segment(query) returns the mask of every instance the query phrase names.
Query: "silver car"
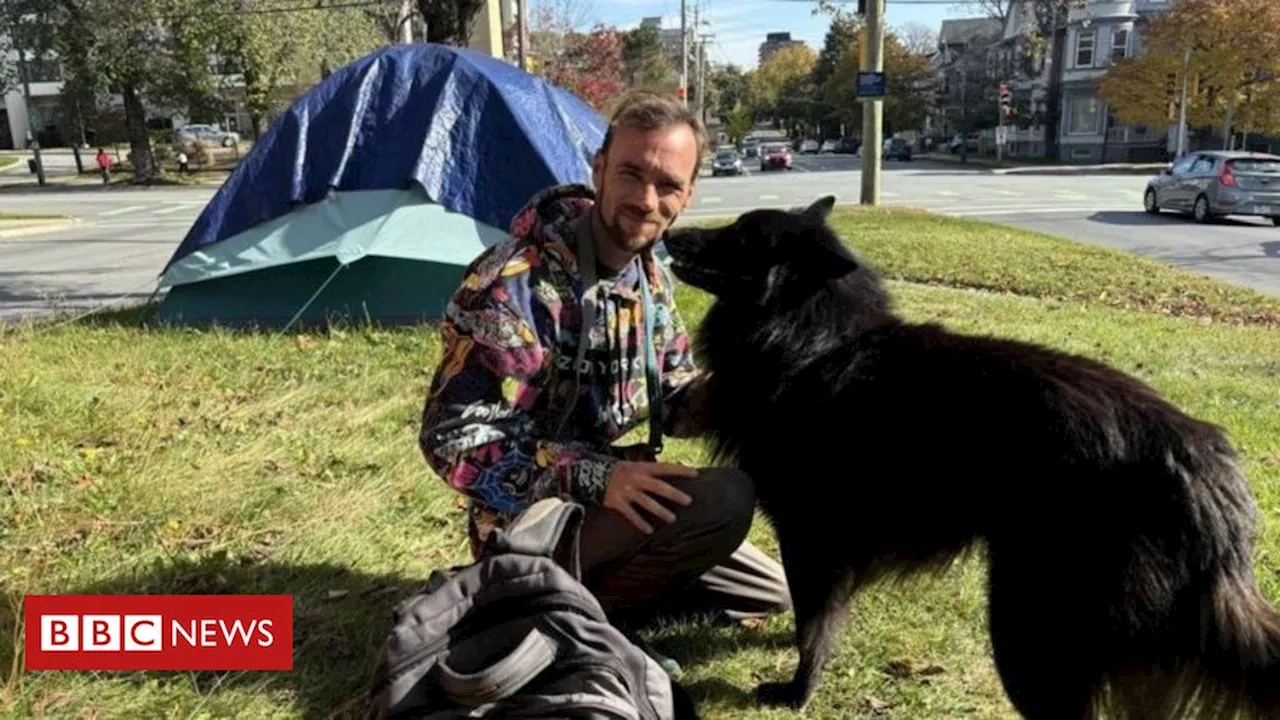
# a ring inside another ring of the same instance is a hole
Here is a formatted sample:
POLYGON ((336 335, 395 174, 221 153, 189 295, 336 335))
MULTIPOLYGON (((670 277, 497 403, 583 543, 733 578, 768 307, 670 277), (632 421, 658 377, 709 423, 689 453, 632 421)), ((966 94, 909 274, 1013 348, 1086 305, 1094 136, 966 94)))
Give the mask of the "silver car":
POLYGON ((1269 218, 1275 225, 1280 225, 1280 155, 1239 151, 1200 151, 1185 155, 1148 182, 1144 195, 1144 206, 1147 213, 1156 214, 1163 210, 1190 212, 1197 222, 1206 223, 1225 215, 1256 216, 1269 218))

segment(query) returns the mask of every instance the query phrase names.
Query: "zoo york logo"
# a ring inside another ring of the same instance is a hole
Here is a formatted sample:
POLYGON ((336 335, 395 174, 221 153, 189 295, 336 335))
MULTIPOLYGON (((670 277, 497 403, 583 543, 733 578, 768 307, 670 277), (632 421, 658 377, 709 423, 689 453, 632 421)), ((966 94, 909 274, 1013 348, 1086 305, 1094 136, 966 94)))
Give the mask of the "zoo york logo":
POLYGON ((25 667, 29 670, 292 670, 293 658, 293 607, 290 595, 61 595, 24 597, 25 667))

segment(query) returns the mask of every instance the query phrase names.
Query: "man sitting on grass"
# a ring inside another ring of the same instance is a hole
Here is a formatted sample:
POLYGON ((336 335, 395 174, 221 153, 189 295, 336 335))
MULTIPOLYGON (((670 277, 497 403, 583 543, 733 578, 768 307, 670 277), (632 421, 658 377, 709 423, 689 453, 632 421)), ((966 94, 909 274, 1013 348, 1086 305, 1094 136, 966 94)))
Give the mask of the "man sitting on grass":
POLYGON ((469 533, 475 556, 494 528, 504 526, 532 503, 549 496, 568 497, 588 508, 581 539, 584 580, 616 623, 632 627, 672 604, 675 595, 734 619, 758 617, 790 607, 783 567, 745 540, 756 507, 753 483, 742 472, 724 468, 693 468, 655 461, 663 434, 686 437, 696 430, 697 374, 688 334, 674 304, 673 281, 651 250, 691 200, 707 138, 700 120, 677 101, 647 92, 628 96, 613 114, 602 146, 593 160, 593 189, 578 185, 553 187, 536 195, 513 221, 510 239, 472 262, 441 323, 444 350, 424 409, 420 445, 429 465, 456 490, 469 497, 469 533), (645 421, 650 422, 650 445, 614 446, 616 440, 645 421))

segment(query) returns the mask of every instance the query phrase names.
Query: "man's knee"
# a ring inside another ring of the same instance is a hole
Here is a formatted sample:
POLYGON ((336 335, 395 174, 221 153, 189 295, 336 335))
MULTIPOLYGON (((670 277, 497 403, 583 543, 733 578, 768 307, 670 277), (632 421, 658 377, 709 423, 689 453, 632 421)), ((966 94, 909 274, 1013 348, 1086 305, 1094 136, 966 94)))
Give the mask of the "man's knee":
POLYGON ((686 490, 694 501, 684 512, 694 511, 695 517, 691 524, 705 528, 714 528, 724 541, 730 553, 744 540, 752 524, 756 503, 754 484, 749 476, 740 470, 729 468, 710 467, 701 469, 698 478, 690 481, 686 490))

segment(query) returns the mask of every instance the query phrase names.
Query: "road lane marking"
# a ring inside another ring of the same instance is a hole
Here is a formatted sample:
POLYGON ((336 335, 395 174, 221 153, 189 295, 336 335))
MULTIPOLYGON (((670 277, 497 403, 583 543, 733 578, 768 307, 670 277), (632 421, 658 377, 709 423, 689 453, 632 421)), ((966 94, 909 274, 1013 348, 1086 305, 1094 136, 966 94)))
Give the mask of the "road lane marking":
POLYGON ((147 207, 145 206, 126 206, 128 207, 119 208, 107 211, 100 212, 99 216, 111 216, 120 215, 144 209, 147 207))
POLYGON ((778 200, 780 196, 774 195, 760 195, 757 199, 764 200, 778 200))
POLYGON ((701 203, 716 203, 721 202, 721 198, 717 197, 705 197, 701 199, 701 203))
POLYGON ((168 214, 185 210, 189 210, 191 206, 183 204, 184 205, 171 205, 167 207, 153 211, 153 214, 159 215, 168 214))
POLYGON ((936 192, 936 194, 941 196, 948 197, 959 197, 960 193, 953 191, 941 190, 936 192))

